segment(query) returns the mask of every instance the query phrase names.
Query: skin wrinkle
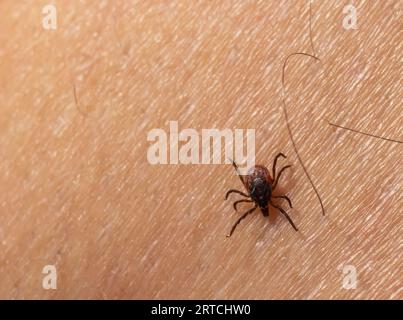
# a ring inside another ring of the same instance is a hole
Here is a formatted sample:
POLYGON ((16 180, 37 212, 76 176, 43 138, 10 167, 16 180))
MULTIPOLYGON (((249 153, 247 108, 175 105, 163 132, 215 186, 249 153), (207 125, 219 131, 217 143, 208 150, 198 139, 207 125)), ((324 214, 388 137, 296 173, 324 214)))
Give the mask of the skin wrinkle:
POLYGON ((264 298, 370 298, 402 298, 401 231, 402 152, 400 145, 338 130, 328 126, 324 119, 387 137, 399 137, 402 128, 398 63, 400 57, 397 15, 398 1, 373 2, 357 1, 358 30, 346 30, 342 28, 343 6, 332 1, 312 1, 312 30, 314 45, 324 67, 295 58, 287 66, 287 107, 298 148, 326 204, 327 215, 324 219, 318 212, 317 202, 294 156, 281 112, 281 68, 286 55, 296 51, 309 51, 309 1, 261 2, 226 1, 206 4, 196 1, 173 1, 167 9, 151 2, 114 1, 101 8, 95 3, 56 2, 59 15, 58 29, 50 33, 39 27, 41 4, 2 1, 0 10, 18 15, 6 14, 0 24, 7 35, 2 43, 0 65, 1 83, 0 152, 0 250, 2 254, 0 298, 197 298, 264 298), (271 167, 274 155, 282 150, 293 167, 282 179, 280 186, 293 201, 294 208, 288 212, 300 230, 296 233, 279 214, 268 219, 257 213, 243 220, 229 241, 225 237, 233 223, 249 206, 243 203, 236 214, 231 206, 236 197, 224 202, 225 191, 242 187, 231 165, 150 165, 147 161, 147 133, 154 128, 169 129, 169 120, 178 120, 180 128, 256 129, 256 162, 271 167), (42 269, 45 264, 55 264, 58 271, 58 290, 41 290, 42 269), (352 263, 358 270, 357 290, 342 289, 342 267, 352 263), (90 115, 85 119, 77 110, 71 83, 76 84, 78 103, 90 115), (111 27, 108 19, 116 20, 115 28, 111 27))

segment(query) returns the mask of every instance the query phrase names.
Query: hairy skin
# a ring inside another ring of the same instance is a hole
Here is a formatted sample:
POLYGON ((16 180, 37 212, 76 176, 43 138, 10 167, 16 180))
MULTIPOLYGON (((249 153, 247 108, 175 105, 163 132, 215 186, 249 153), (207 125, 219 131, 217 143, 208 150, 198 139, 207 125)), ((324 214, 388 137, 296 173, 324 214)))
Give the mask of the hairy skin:
POLYGON ((218 1, 214 2, 182 1, 139 1, 131 4, 127 1, 55 1, 58 12, 58 30, 47 31, 42 28, 42 1, 26 2, 6 0, 0 2, 2 17, 0 21, 0 256, 0 298, 114 298, 212 298, 217 299, 402 298, 402 145, 365 136, 330 126, 326 120, 374 134, 402 140, 402 90, 399 84, 401 51, 399 0, 357 2, 358 30, 345 30, 342 26, 344 1, 312 1, 312 39, 319 62, 308 57, 294 56, 288 60, 285 78, 286 103, 291 127, 300 155, 319 191, 326 209, 326 216, 322 216, 318 201, 294 153, 282 111, 282 65, 287 56, 297 50, 313 54, 309 34, 309 1, 218 1), (300 231, 296 233, 284 218, 272 211, 268 220, 258 211, 244 219, 230 239, 225 237, 234 222, 251 204, 241 204, 236 214, 231 206, 237 195, 224 202, 225 192, 231 188, 244 190, 231 165, 150 165, 147 160, 147 133, 155 127, 169 131, 169 120, 178 120, 179 128, 256 129, 256 162, 271 168, 273 157, 280 151, 288 155, 279 164, 291 163, 294 167, 283 175, 279 186, 293 201, 294 209, 288 211, 300 231), (44 265, 55 265, 58 273, 57 290, 43 290, 44 265), (343 266, 352 265, 357 269, 357 289, 343 289, 343 266))

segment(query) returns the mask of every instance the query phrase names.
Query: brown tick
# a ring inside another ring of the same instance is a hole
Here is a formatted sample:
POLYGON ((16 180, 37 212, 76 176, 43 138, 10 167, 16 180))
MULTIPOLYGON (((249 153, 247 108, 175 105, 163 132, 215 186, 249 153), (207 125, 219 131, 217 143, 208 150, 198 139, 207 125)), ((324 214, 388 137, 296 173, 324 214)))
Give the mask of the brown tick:
POLYGON ((261 165, 257 165, 249 169, 245 177, 240 174, 237 164, 233 160, 232 163, 242 183, 247 191, 247 194, 241 191, 234 189, 229 190, 226 194, 225 201, 231 193, 236 193, 250 199, 244 199, 236 201, 233 204, 234 209, 237 210, 237 205, 242 202, 255 203, 254 207, 245 212, 235 223, 232 228, 229 235, 227 237, 231 236, 239 223, 250 214, 258 208, 262 211, 263 216, 268 217, 269 215, 269 205, 279 210, 286 218, 295 230, 299 231, 290 217, 282 207, 273 203, 271 199, 276 198, 286 199, 291 209, 292 207, 291 200, 285 195, 273 196, 272 192, 276 187, 283 171, 292 166, 288 165, 283 167, 276 177, 276 164, 279 157, 287 158, 284 154, 280 153, 274 158, 272 173, 273 171, 273 177, 272 179, 267 168, 261 165))

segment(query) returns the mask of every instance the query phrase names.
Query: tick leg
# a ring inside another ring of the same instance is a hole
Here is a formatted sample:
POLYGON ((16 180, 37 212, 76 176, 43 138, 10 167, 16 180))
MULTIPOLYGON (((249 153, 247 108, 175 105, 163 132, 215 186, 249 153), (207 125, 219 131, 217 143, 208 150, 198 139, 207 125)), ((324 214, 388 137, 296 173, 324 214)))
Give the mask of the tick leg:
POLYGON ((239 223, 245 218, 246 218, 246 216, 252 213, 257 207, 258 206, 256 206, 252 208, 243 214, 236 222, 233 226, 231 230, 229 235, 227 235, 227 237, 231 237, 231 236, 239 223))
POLYGON ((280 171, 278 175, 274 181, 273 185, 273 189, 272 187, 273 191, 275 189, 278 182, 284 170, 286 170, 286 169, 291 167, 291 165, 286 165, 288 166, 283 167, 280 171))
POLYGON ((274 160, 273 165, 272 171, 273 175, 273 180, 275 180, 276 174, 276 167, 277 161, 279 157, 287 158, 284 154, 280 153, 278 154, 277 154, 274 160))
POLYGON ((237 210, 237 204, 244 202, 248 202, 249 203, 254 201, 252 200, 242 199, 244 200, 239 200, 235 202, 234 202, 233 206, 235 210, 236 212, 237 210))
POLYGON ((231 160, 234 167, 242 183, 246 189, 247 189, 243 176, 241 175, 238 167, 234 160, 231 160))
POLYGON ((225 200, 227 200, 229 195, 232 193, 236 193, 242 195, 242 196, 250 198, 250 196, 241 191, 235 189, 231 189, 226 193, 225 200))
POLYGON ((272 196, 272 198, 280 198, 285 199, 288 203, 291 209, 292 208, 293 208, 291 201, 286 195, 281 195, 283 196, 272 196))
POLYGON ((271 202, 270 203, 273 207, 277 209, 284 215, 295 230, 296 231, 298 231, 297 227, 295 225, 292 220, 286 212, 286 211, 279 206, 277 206, 271 202))

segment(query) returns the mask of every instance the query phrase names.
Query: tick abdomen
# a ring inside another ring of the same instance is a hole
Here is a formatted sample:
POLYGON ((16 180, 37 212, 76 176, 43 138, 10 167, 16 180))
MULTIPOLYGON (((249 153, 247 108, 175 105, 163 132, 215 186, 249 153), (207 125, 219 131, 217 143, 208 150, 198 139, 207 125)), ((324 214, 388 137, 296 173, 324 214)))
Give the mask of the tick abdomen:
POLYGON ((257 202, 260 207, 265 207, 270 199, 272 191, 272 179, 268 170, 262 166, 258 165, 249 169, 246 178, 246 186, 252 198, 257 202))

